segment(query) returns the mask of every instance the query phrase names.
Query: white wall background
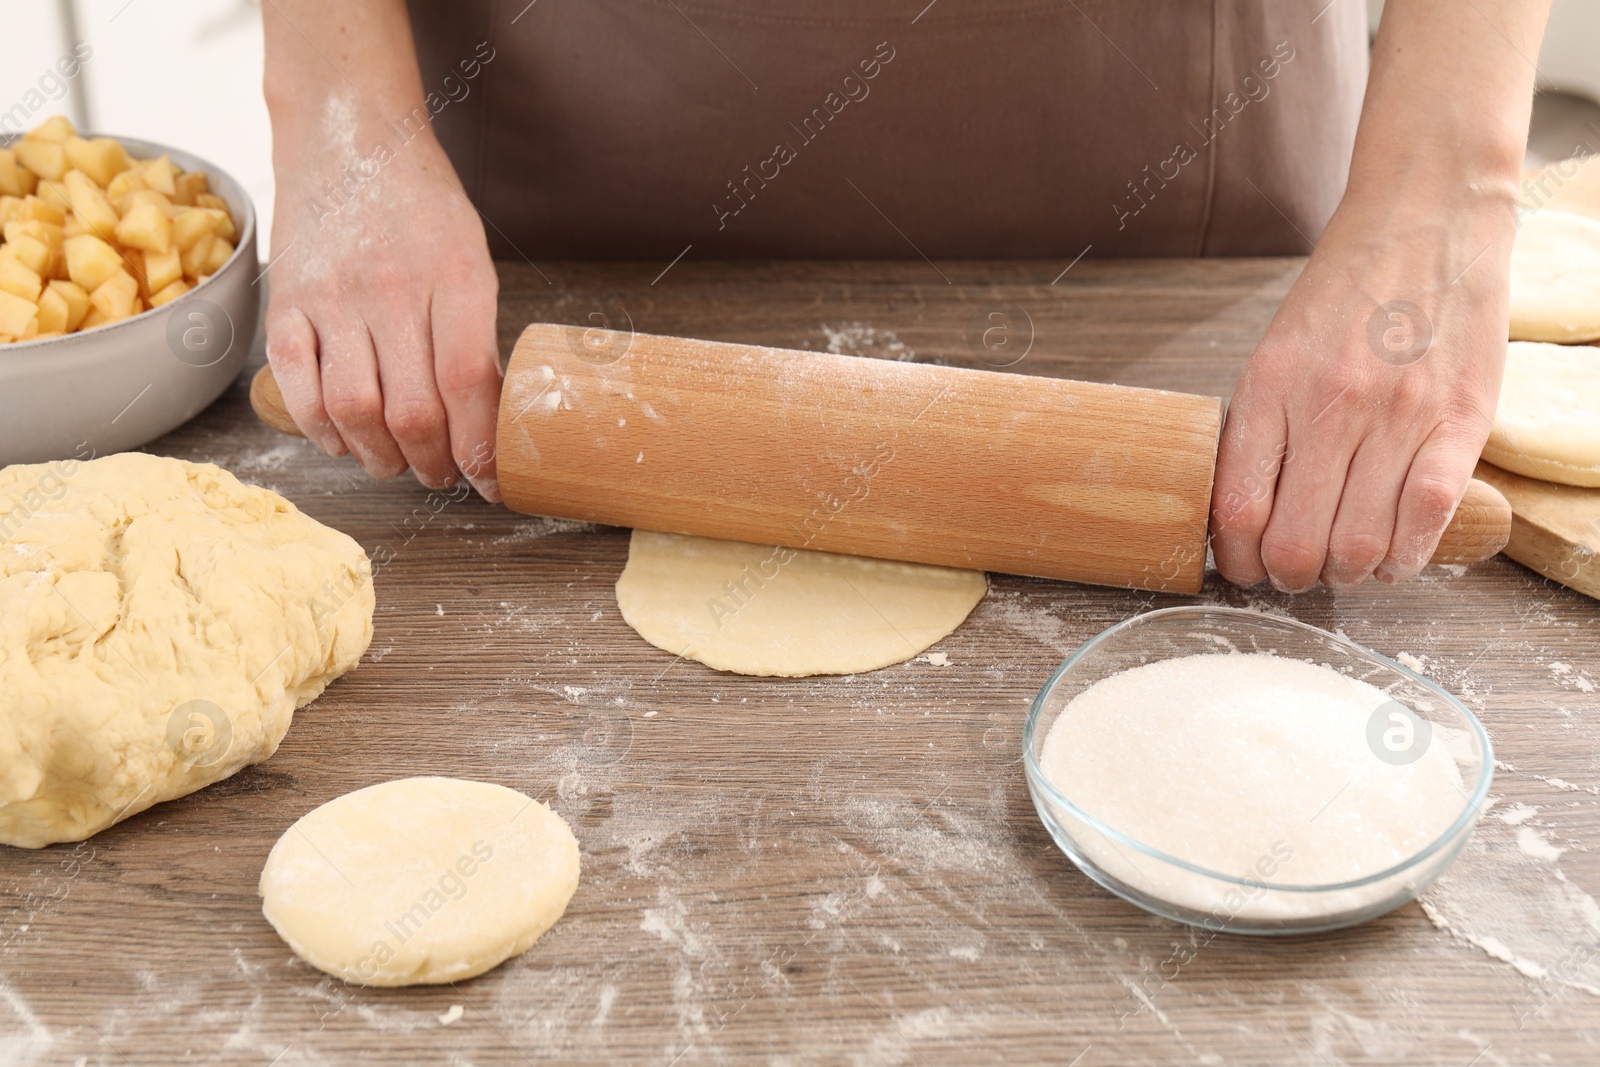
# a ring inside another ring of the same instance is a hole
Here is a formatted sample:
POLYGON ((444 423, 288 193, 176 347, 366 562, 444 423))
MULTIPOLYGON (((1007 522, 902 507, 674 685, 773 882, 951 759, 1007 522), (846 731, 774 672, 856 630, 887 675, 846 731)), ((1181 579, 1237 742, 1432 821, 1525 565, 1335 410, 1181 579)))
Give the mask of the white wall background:
MULTIPOLYGON (((1537 64, 1536 84, 1539 91, 1534 103, 1526 161, 1530 168, 1587 151, 1600 153, 1600 0, 1555 0, 1537 64)), ((1370 30, 1376 31, 1384 6, 1384 0, 1365 0, 1370 30)), ((1462 18, 1480 18, 1469 3, 1461 6, 1462 18)))
MULTIPOLYGON (((1538 63, 1541 89, 1553 88, 1600 102, 1600 4, 1593 0, 1555 0, 1538 63)), ((1375 32, 1384 6, 1384 0, 1366 0, 1370 29, 1375 32)), ((1474 15, 1471 7, 1463 4, 1463 17, 1474 15)))
MULTIPOLYGON (((0 10, 0 41, 6 42, 6 61, 0 65, 0 116, 26 99, 76 38, 87 41, 95 52, 59 100, 49 100, 31 121, 62 112, 98 132, 168 143, 210 159, 241 182, 256 202, 266 255, 273 205, 269 123, 261 91, 261 30, 258 0, 8 0, 0 10)), ((1566 151, 1572 137, 1589 129, 1589 101, 1600 101, 1600 0, 1557 0, 1539 61, 1541 86, 1554 87, 1580 98, 1551 96, 1536 104, 1533 163, 1566 151)), ((1374 27, 1384 0, 1365 0, 1374 27)))
POLYGON ((262 43, 260 8, 254 0, 10 0, 0 10, 0 40, 5 42, 6 59, 0 65, 0 116, 26 100, 31 89, 49 97, 55 88, 48 78, 59 55, 70 52, 72 36, 87 42, 94 52, 61 99, 51 100, 29 120, 29 126, 60 112, 98 132, 155 141, 188 150, 216 164, 241 182, 257 205, 264 256, 271 223, 273 193, 270 129, 261 89, 262 43))

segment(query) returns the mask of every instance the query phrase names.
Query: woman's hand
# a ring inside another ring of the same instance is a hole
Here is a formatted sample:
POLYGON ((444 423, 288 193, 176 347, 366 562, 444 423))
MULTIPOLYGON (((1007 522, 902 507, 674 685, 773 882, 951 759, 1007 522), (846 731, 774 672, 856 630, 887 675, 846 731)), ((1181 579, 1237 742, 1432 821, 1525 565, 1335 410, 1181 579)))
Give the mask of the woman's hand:
POLYGON ((1372 575, 1387 583, 1408 580, 1428 562, 1465 489, 1491 425, 1506 348, 1508 313, 1508 260, 1516 223, 1511 189, 1464 189, 1454 204, 1436 196, 1421 204, 1396 195, 1369 202, 1348 195, 1243 373, 1227 415, 1212 505, 1213 550, 1218 569, 1227 580, 1248 586, 1267 576, 1280 591, 1301 592, 1321 581, 1334 588, 1359 584, 1372 575))
POLYGON ((1442 0, 1388 0, 1378 33, 1345 196, 1238 383, 1222 438, 1210 518, 1217 569, 1230 581, 1251 585, 1265 577, 1285 591, 1355 585, 1374 575, 1387 583, 1408 580, 1429 560, 1461 497, 1492 423, 1508 336, 1508 262, 1516 226, 1515 199, 1531 108, 1533 68, 1551 0, 1477 0, 1466 10, 1442 0))
POLYGON ((353 452, 371 476, 388 479, 410 467, 429 488, 452 486, 462 474, 490 501, 500 500, 493 453, 500 381, 495 330, 497 281, 481 222, 426 121, 412 123, 411 137, 400 139, 400 120, 425 110, 404 5, 382 0, 352 5, 272 4, 266 9, 268 98, 273 120, 277 207, 272 231, 270 295, 266 319, 267 353, 289 412, 306 436, 331 456, 353 452), (324 55, 337 56, 354 74, 351 82, 324 55), (308 33, 325 39, 321 50, 308 47, 308 33))

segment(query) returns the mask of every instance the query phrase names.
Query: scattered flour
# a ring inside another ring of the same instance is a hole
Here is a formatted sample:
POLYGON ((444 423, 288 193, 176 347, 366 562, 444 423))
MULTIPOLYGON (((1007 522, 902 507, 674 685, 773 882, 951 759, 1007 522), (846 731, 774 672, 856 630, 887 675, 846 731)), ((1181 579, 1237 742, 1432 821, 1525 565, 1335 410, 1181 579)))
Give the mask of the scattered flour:
POLYGON ((298 439, 292 439, 267 447, 234 454, 214 454, 210 461, 230 471, 243 480, 251 480, 248 475, 266 472, 279 472, 290 468, 314 462, 316 453, 308 442, 298 439))
POLYGON ((884 356, 901 361, 914 361, 918 354, 902 342, 892 330, 876 328, 863 322, 845 322, 835 328, 823 323, 821 328, 827 340, 827 351, 831 353, 864 356, 884 356))
POLYGON ((557 534, 594 531, 599 527, 594 523, 539 516, 518 524, 508 533, 494 539, 493 544, 511 544, 524 543, 557 534))
POLYGON ((358 118, 355 106, 353 89, 342 88, 330 93, 325 104, 322 119, 322 131, 330 146, 341 160, 357 153, 356 138, 358 126, 358 118))
POLYGON ((1551 862, 1556 861, 1567 850, 1552 844, 1532 827, 1519 826, 1516 839, 1519 849, 1525 854, 1534 858, 1551 862))
POLYGON ((1536 815, 1540 809, 1536 806, 1519 803, 1514 803, 1511 807, 1495 815, 1498 820, 1508 825, 1520 825, 1536 815))
POLYGON ((1586 791, 1592 793, 1600 794, 1600 789, 1593 788, 1585 789, 1559 777, 1531 774, 1530 777, 1543 782, 1554 788, 1571 792, 1581 792, 1586 791))
POLYGON ((1561 661, 1553 661, 1548 664, 1548 669, 1555 678, 1574 687, 1583 693, 1593 693, 1597 691, 1597 687, 1594 681, 1586 674, 1574 670, 1573 666, 1561 661))
POLYGON ((55 1044, 50 1028, 40 1020, 23 997, 13 990, 4 979, 0 977, 0 1062, 21 1064, 33 1062, 44 1062, 44 1057, 55 1044))
POLYGON ((1600 996, 1600 953, 1593 950, 1600 937, 1600 904, 1569 880, 1557 862, 1562 852, 1524 825, 1518 807, 1512 807, 1510 826, 1504 818, 1482 820, 1452 867, 1419 900, 1427 917, 1440 929, 1534 979, 1600 996))
POLYGON ((460 1020, 464 1014, 464 1009, 463 1005, 455 1004, 438 1016, 438 1020, 441 1026, 448 1026, 460 1020))
POLYGON ((1420 675, 1425 673, 1425 664, 1423 658, 1406 651, 1401 651, 1394 657, 1396 662, 1420 675))
POLYGON ((1047 608, 1034 603, 1033 598, 1015 592, 1001 591, 992 588, 977 610, 994 615, 1003 626, 1065 655, 1071 652, 1096 631, 1091 628, 1084 630, 1071 627, 1058 615, 1047 608))

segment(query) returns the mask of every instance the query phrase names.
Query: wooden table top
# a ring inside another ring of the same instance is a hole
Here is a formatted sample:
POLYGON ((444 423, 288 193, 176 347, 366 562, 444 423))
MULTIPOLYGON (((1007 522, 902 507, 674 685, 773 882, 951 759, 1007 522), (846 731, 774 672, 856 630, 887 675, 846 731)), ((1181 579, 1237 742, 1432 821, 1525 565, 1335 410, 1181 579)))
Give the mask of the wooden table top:
MULTIPOLYGON (((1172 1064, 1581 1064, 1600 1056, 1600 815, 1600 606, 1502 558, 1471 570, 1432 568, 1411 586, 1295 596, 1228 587, 1213 574, 1197 599, 1000 576, 966 624, 940 645, 950 665, 915 662, 856 677, 780 681, 727 676, 648 647, 620 618, 611 587, 625 560, 628 533, 512 514, 477 500, 432 496, 408 478, 382 483, 255 423, 246 404, 246 375, 215 406, 150 450, 220 464, 394 558, 379 577, 374 642, 361 665, 301 712, 275 757, 197 794, 149 810, 77 846, 0 850, 0 1062, 70 1064, 721 1062, 1172 1064), (1335 630, 1391 656, 1406 652, 1481 715, 1497 747, 1496 803, 1456 867, 1425 899, 1354 930, 1275 940, 1210 935, 1150 916, 1093 885, 1056 850, 1030 804, 1020 760, 1020 731, 1031 697, 1068 652, 1105 627, 1146 609, 1192 602, 1256 606, 1335 630), (550 801, 582 843, 583 880, 564 918, 527 954, 459 986, 382 990, 347 986, 298 961, 261 916, 255 882, 275 838, 310 808, 363 785, 420 773, 497 781, 550 801)), ((1012 370, 1224 395, 1297 271, 1299 260, 1100 262, 1086 259, 1052 284, 1065 262, 839 264, 679 264, 652 286, 660 264, 503 266, 500 347, 527 321, 624 322, 642 331, 982 366, 967 338, 998 322, 1033 344, 1012 370)))

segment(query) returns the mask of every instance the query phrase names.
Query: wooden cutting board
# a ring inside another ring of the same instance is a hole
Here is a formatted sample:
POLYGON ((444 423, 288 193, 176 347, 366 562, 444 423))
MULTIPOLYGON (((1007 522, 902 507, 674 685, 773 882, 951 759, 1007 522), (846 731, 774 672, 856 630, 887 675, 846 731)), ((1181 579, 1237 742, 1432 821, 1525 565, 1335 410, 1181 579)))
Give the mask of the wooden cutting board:
POLYGON ((1600 489, 1568 486, 1525 477, 1480 461, 1474 476, 1498 489, 1510 504, 1513 514, 1511 538, 1503 553, 1549 579, 1600 600, 1600 489))

